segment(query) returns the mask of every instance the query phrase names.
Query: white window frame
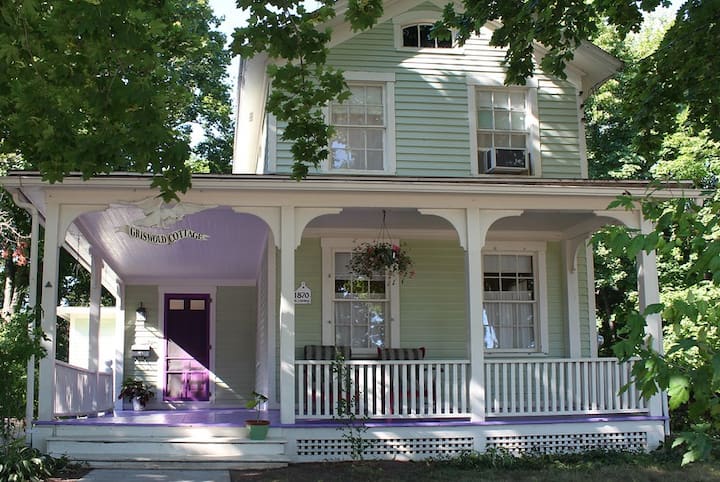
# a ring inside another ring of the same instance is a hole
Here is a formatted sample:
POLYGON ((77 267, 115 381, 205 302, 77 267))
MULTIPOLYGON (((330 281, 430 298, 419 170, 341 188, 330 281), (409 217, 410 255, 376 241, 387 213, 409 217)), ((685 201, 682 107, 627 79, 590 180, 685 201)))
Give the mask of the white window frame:
MULTIPOLYGON (((335 335, 334 308, 335 254, 339 252, 350 252, 357 246, 363 243, 374 241, 369 239, 333 238, 321 238, 323 278, 322 287, 322 345, 335 345, 336 341, 335 335)), ((385 343, 385 348, 397 348, 400 344, 399 282, 393 283, 388 277, 386 281, 387 293, 389 299, 385 333, 386 338, 385 343)), ((352 348, 353 357, 375 357, 377 353, 376 348, 352 348)), ((399 240, 389 240, 395 244, 399 244, 399 240)))
MULTIPOLYGON (((499 348, 485 349, 486 356, 531 355, 547 355, 549 350, 548 339, 548 315, 547 292, 547 264, 546 260, 547 246, 545 242, 493 241, 487 243, 482 250, 483 260, 483 281, 485 276, 484 255, 531 255, 533 259, 533 271, 535 287, 536 304, 535 337, 536 343, 534 349, 518 348, 499 348)), ((484 339, 479 341, 484 345, 484 339)), ((482 300, 485 304, 484 294, 482 300)))
POLYGON ((542 173, 542 167, 537 96, 538 84, 537 80, 533 78, 527 79, 525 86, 504 86, 504 74, 467 74, 470 141, 471 147, 471 175, 476 176, 497 176, 498 174, 484 172, 480 167, 480 160, 478 154, 477 131, 477 110, 476 93, 477 89, 512 92, 512 91, 525 93, 526 101, 526 113, 525 118, 527 134, 526 150, 530 157, 529 167, 530 171, 529 176, 540 177, 542 173))
MULTIPOLYGON (((383 90, 384 112, 384 121, 385 127, 383 137, 384 148, 383 155, 383 169, 379 170, 335 169, 331 169, 329 157, 322 163, 321 168, 323 172, 337 174, 377 174, 394 174, 396 170, 395 114, 395 73, 365 72, 344 72, 345 81, 350 85, 380 86, 383 90)), ((326 123, 332 125, 331 120, 330 109, 329 107, 325 109, 326 123)))
POLYGON ((458 46, 455 31, 451 31, 452 37, 452 47, 407 47, 403 45, 403 29, 408 26, 420 24, 433 24, 441 18, 443 12, 435 11, 411 11, 393 17, 394 37, 395 50, 434 54, 464 54, 464 49, 458 46))

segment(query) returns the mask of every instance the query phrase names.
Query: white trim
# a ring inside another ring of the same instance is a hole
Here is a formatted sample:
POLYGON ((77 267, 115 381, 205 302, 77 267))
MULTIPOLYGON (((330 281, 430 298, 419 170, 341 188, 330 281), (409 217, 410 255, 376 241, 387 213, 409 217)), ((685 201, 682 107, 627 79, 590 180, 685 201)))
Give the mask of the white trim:
POLYGON ((396 82, 396 76, 395 72, 381 72, 359 71, 344 71, 343 75, 346 81, 351 82, 396 82))
MULTIPOLYGON (((499 355, 509 356, 531 354, 547 355, 549 350, 549 339, 547 289, 547 263, 546 258, 547 242, 531 241, 526 242, 520 241, 487 241, 482 250, 482 255, 497 254, 533 254, 533 266, 536 283, 537 305, 537 318, 535 326, 536 340, 536 350, 516 349, 493 349, 484 351, 486 356, 499 355)), ((484 276, 484 265, 483 267, 483 278, 484 276)))
POLYGON ((482 73, 472 72, 470 73, 466 73, 466 83, 471 86, 487 87, 518 88, 539 88, 539 83, 536 77, 531 77, 526 80, 524 85, 517 85, 509 86, 505 85, 505 74, 496 72, 486 72, 482 73))
MULTIPOLYGON (((336 252, 349 252, 357 246, 366 242, 372 242, 374 238, 338 238, 322 237, 321 241, 322 257, 322 325, 321 329, 322 335, 322 343, 328 345, 335 345, 335 333, 333 301, 334 295, 334 256, 336 252)), ((386 285, 388 300, 388 318, 386 322, 386 347, 395 348, 400 347, 400 295, 399 282, 386 278, 386 285)), ((373 349, 365 349, 353 348, 353 352, 360 356, 372 354, 373 349)), ((396 237, 387 241, 396 244, 400 242, 396 237)))
POLYGON ((578 125, 578 143, 580 162, 580 177, 584 179, 589 178, 589 169, 587 155, 586 129, 585 126, 584 105, 580 95, 577 95, 576 98, 578 125))
POLYGON ((197 402, 165 401, 163 392, 158 398, 158 402, 163 404, 170 403, 178 405, 184 405, 189 404, 201 406, 207 404, 215 404, 217 380, 215 373, 216 369, 216 324, 217 286, 211 285, 190 285, 174 284, 170 285, 158 286, 158 336, 161 341, 158 356, 159 360, 158 367, 159 376, 158 381, 164 392, 166 380, 165 360, 167 353, 167 347, 165 309, 164 299, 167 294, 190 295, 196 294, 209 296, 210 301, 209 312, 209 340, 210 346, 209 351, 210 397, 208 402, 197 402))
MULTIPOLYGON (((118 283, 116 300, 114 340, 115 348, 115 354, 113 366, 114 378, 114 393, 119 394, 124 378, 125 362, 124 364, 125 336, 125 311, 126 305, 125 284, 118 283)), ((123 410, 123 400, 116 398, 114 405, 115 410, 123 410)))
POLYGON ((277 335, 279 322, 278 321, 277 296, 277 249, 274 240, 271 240, 272 233, 269 234, 267 244, 267 303, 268 343, 267 347, 268 351, 268 377, 269 387, 268 394, 270 408, 278 408, 278 392, 276 382, 278 378, 277 369, 277 335))

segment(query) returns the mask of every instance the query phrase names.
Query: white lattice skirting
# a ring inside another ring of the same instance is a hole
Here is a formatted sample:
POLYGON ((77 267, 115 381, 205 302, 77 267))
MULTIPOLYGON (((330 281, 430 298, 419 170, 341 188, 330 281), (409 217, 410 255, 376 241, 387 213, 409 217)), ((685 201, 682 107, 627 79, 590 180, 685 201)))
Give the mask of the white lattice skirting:
POLYGON ((612 432, 608 433, 580 433, 521 435, 491 436, 486 438, 486 448, 504 449, 514 454, 527 453, 533 453, 542 454, 579 452, 597 449, 610 450, 644 451, 648 449, 648 441, 647 432, 612 432))
MULTIPOLYGON (((364 453, 364 457, 374 459, 395 459, 399 460, 420 459, 432 456, 454 456, 473 449, 474 437, 429 437, 422 438, 368 439, 364 453)), ((352 458, 352 447, 351 442, 345 439, 297 439, 297 451, 298 457, 304 460, 348 460, 352 458)))

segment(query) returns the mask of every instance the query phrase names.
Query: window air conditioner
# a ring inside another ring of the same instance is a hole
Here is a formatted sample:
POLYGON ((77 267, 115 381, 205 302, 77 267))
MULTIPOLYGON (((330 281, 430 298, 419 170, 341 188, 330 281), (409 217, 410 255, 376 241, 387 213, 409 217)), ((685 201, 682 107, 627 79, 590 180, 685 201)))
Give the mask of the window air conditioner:
POLYGON ((485 157, 485 172, 490 173, 529 173, 530 169, 530 156, 525 149, 508 149, 504 148, 486 152, 485 157))

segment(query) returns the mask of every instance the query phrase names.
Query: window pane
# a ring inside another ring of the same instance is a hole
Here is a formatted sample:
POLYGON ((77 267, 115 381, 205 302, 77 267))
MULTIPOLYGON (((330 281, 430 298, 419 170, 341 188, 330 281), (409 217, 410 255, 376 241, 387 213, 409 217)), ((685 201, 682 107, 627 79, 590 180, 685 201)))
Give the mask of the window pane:
POLYGON ((351 304, 346 302, 335 302, 335 321, 336 325, 349 325, 351 320, 351 304))
POLYGON ((492 107, 492 93, 488 91, 482 91, 478 90, 476 93, 476 105, 479 107, 492 107))
POLYGON ((518 272, 528 273, 532 273, 532 256, 522 255, 518 255, 515 261, 515 265, 518 272))
POLYGON ((354 151, 357 150, 363 150, 365 147, 365 133, 363 129, 349 129, 348 133, 349 133, 348 143, 350 148, 354 151))
POLYGON ((371 105, 379 106, 383 105, 382 98, 382 88, 377 86, 366 86, 366 104, 371 105))
POLYGON ((518 263, 517 261, 519 257, 514 256, 510 255, 501 256, 501 272, 514 275, 517 271, 518 263))
POLYGON ((334 104, 331 108, 331 123, 336 124, 348 124, 348 114, 346 105, 340 105, 334 104))
POLYGON ((492 111, 488 110, 478 110, 478 128, 483 129, 493 129, 493 118, 492 111))
POLYGON ((343 346, 350 346, 350 327, 346 326, 340 327, 336 326, 336 345, 343 346))
POLYGON ((374 106, 372 105, 367 107, 367 121, 366 121, 368 125, 373 125, 380 126, 384 124, 384 120, 383 110, 382 106, 374 106))
POLYGON ((348 267, 351 257, 350 253, 341 252, 335 253, 335 273, 336 277, 349 278, 350 276, 350 271, 348 267))
POLYGON ((524 134, 520 135, 511 135, 511 146, 514 148, 518 148, 525 149, 526 145, 526 136, 527 135, 524 134))
POLYGON ((378 150, 367 150, 366 153, 366 170, 383 170, 383 152, 378 150))
POLYGON ((496 134, 494 137, 495 143, 495 147, 510 147, 510 136, 505 134, 496 134))
POLYGON ((349 111, 349 125, 363 125, 366 123, 365 114, 365 106, 361 105, 351 105, 349 111))
POLYGON ((510 112, 504 111, 495 111, 494 114, 495 129, 504 130, 509 130, 511 125, 510 122, 510 112))
POLYGON ((185 300, 183 299, 170 299, 169 302, 169 310, 183 310, 185 306, 185 300))
POLYGON ((477 143, 479 148, 485 147, 486 148, 491 148, 492 146, 492 134, 486 133, 478 133, 477 136, 477 143))
POLYGON ((365 86, 351 85, 350 84, 349 89, 351 93, 351 97, 346 101, 350 104, 357 105, 361 105, 365 103, 365 86))
POLYGON ((417 25, 413 25, 408 27, 403 28, 403 47, 418 47, 419 44, 418 29, 417 25))
POLYGON ((368 129, 366 133, 367 137, 367 145, 368 149, 376 149, 383 150, 383 131, 379 129, 368 129))
POLYGON ((420 37, 420 43, 421 47, 428 47, 432 48, 435 47, 435 41, 431 37, 432 25, 419 25, 420 37))
POLYGON ((525 114, 522 112, 511 112, 511 126, 512 130, 525 130, 525 114))
POLYGON ((495 109, 502 110, 509 110, 509 94, 505 92, 499 92, 495 91, 497 92, 493 92, 493 105, 495 109))
POLYGON ((525 111, 525 93, 515 92, 510 94, 511 109, 516 110, 520 110, 525 111))

